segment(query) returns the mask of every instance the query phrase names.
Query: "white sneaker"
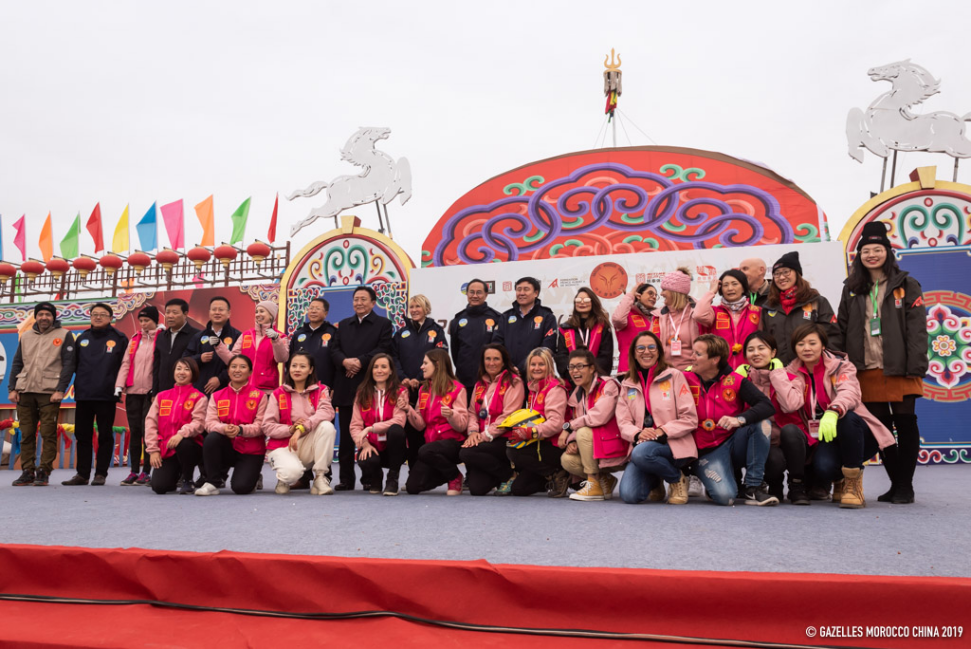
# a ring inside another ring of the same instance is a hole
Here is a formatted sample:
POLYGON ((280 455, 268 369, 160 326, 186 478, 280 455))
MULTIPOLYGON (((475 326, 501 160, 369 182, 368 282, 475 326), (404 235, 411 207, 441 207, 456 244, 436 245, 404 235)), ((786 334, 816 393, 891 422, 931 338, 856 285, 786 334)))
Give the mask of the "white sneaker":
POLYGON ((310 492, 313 495, 329 495, 334 493, 334 490, 324 474, 320 474, 313 481, 310 492))
POLYGON ((220 493, 219 489, 212 484, 208 482, 206 482, 199 488, 194 491, 194 495, 199 496, 212 496, 219 495, 220 493))
POLYGON ((704 487, 699 477, 695 475, 689 476, 688 497, 703 497, 705 493, 704 487))
POLYGON ((290 486, 288 483, 278 480, 275 489, 275 493, 282 495, 288 494, 290 491, 290 486))

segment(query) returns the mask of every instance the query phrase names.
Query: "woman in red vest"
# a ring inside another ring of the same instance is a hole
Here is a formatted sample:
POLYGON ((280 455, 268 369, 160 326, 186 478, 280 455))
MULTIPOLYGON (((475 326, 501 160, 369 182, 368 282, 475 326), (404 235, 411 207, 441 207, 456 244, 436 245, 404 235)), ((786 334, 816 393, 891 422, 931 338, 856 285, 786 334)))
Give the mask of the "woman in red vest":
POLYGON ((241 334, 230 351, 223 345, 219 345, 215 351, 227 365, 233 356, 239 354, 247 356, 253 363, 253 375, 250 382, 267 395, 280 386, 280 364, 287 362, 289 355, 289 344, 287 338, 275 326, 278 314, 278 305, 270 301, 262 301, 257 306, 255 312, 256 327, 241 334))
POLYGON ((559 498, 566 497, 569 486, 569 475, 562 467, 560 460, 564 448, 558 444, 566 416, 567 396, 564 385, 556 376, 553 358, 548 349, 542 347, 532 350, 527 358, 528 385, 527 408, 539 413, 546 421, 538 425, 514 428, 508 435, 507 454, 517 473, 511 489, 513 496, 528 496, 546 489, 548 497, 559 498))
POLYGON ((149 452, 143 452, 143 446, 145 419, 152 403, 151 392, 153 385, 154 352, 159 316, 158 309, 150 304, 139 310, 138 319, 140 330, 132 336, 116 381, 116 396, 125 393, 125 406, 130 430, 129 453, 131 473, 120 483, 124 486, 149 484, 151 469, 149 452), (139 467, 143 467, 140 474, 139 467))
POLYGON ((193 472, 196 466, 202 464, 202 434, 204 430, 207 398, 192 385, 198 377, 198 367, 192 359, 183 358, 176 361, 174 368, 175 387, 157 394, 145 422, 146 447, 152 468, 151 486, 155 493, 162 494, 176 490, 180 477, 182 481, 181 493, 192 493, 193 472))
POLYGON ((712 282, 712 290, 699 303, 695 311, 695 318, 699 325, 700 332, 715 334, 725 339, 729 346, 730 354, 728 362, 733 369, 745 364, 744 341, 753 333, 760 330, 761 308, 749 304, 748 279, 742 271, 732 269, 723 273, 717 282, 712 282), (714 297, 714 289, 721 297, 721 304, 712 308, 711 303, 714 297))
POLYGON ((370 493, 397 496, 399 489, 399 473, 406 456, 406 437, 404 426, 406 421, 409 392, 407 387, 402 384, 395 370, 393 357, 384 353, 374 355, 367 368, 364 381, 357 390, 350 427, 350 431, 356 445, 358 462, 362 472, 362 483, 370 485, 370 493), (388 468, 387 480, 382 492, 383 468, 388 468))
POLYGON ((611 322, 616 332, 618 353, 618 370, 619 374, 625 374, 629 368, 628 363, 629 349, 635 338, 643 331, 653 331, 656 335, 660 333, 658 318, 653 315, 658 295, 657 289, 649 283, 642 283, 634 288, 622 297, 611 317, 611 322))
POLYGON ((252 362, 248 357, 240 355, 231 360, 227 369, 230 381, 227 387, 214 393, 210 398, 206 416, 206 428, 209 433, 203 444, 203 453, 208 481, 195 491, 196 496, 219 495, 219 489, 214 483, 232 467, 233 473, 230 485, 235 494, 252 494, 260 481, 266 446, 262 425, 266 407, 266 396, 251 384, 252 362))
POLYGON ((590 288, 581 287, 575 296, 573 313, 559 330, 555 359, 557 370, 561 378, 572 384, 567 366, 570 353, 578 349, 589 349, 594 355, 601 374, 610 375, 613 365, 613 335, 609 318, 603 308, 599 298, 590 288))
POLYGON ((435 348, 425 354, 421 368, 424 382, 419 391, 417 407, 408 406, 407 419, 415 429, 424 431, 425 444, 420 447, 414 467, 410 467, 406 488, 408 493, 414 495, 447 483, 447 496, 459 496, 462 489, 462 475, 457 466, 461 461, 459 455, 461 447, 467 436, 468 416, 466 391, 454 374, 449 354, 443 349, 435 348))
POLYGON ((587 479, 577 492, 570 495, 571 499, 583 501, 600 501, 611 498, 618 481, 609 471, 623 467, 630 451, 630 444, 621 437, 615 415, 617 401, 620 389, 617 381, 610 377, 602 377, 594 355, 589 350, 581 349, 570 352, 568 368, 575 387, 568 400, 568 418, 558 441, 559 446, 564 447, 561 463, 562 467, 574 476, 587 479))
POLYGON ((285 382, 270 395, 263 421, 263 431, 269 439, 267 445, 269 462, 277 475, 276 494, 288 494, 291 485, 299 480, 307 469, 312 469, 315 476, 311 488, 311 495, 328 495, 334 492, 327 477, 333 457, 336 432, 333 422, 335 414, 328 387, 317 382, 313 357, 310 353, 300 352, 291 357, 285 382))
POLYGON ((643 330, 633 341, 628 354, 628 371, 622 382, 615 413, 621 437, 634 445, 620 484, 620 497, 627 504, 637 504, 644 501, 663 502, 665 498, 665 482, 669 485, 668 504, 679 505, 688 503, 688 479, 682 471, 698 456, 693 436, 699 417, 683 372, 667 365, 662 344, 658 334, 643 330))
POLYGON ((498 429, 498 424, 522 407, 525 396, 525 387, 505 347, 500 344, 492 343, 484 346, 480 357, 479 374, 470 405, 468 436, 460 452, 460 459, 465 464, 470 494, 476 496, 488 494, 492 489, 496 489, 496 496, 510 495, 514 473, 506 454, 506 431, 498 429))

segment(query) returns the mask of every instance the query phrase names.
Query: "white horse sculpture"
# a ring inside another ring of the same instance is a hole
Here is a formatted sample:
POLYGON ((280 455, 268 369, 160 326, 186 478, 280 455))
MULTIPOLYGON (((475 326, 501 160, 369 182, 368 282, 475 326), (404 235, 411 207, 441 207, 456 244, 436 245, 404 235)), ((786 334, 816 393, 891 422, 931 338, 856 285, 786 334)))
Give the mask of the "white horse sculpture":
POLYGON ((924 68, 907 60, 869 69, 868 74, 873 81, 890 81, 893 88, 872 102, 865 113, 858 108, 852 108, 847 116, 846 131, 849 156, 862 163, 864 159, 863 147, 885 159, 893 150, 945 153, 956 158, 971 158, 971 141, 965 138, 965 121, 971 121, 971 112, 961 116, 948 112, 935 112, 924 115, 916 115, 909 110, 940 91, 940 82, 924 68))
POLYGON ((363 168, 362 174, 354 175, 342 175, 329 182, 319 181, 302 190, 297 190, 287 197, 289 201, 299 197, 311 197, 326 189, 327 200, 322 206, 312 209, 308 216, 291 227, 291 236, 320 218, 333 218, 337 228, 337 215, 345 209, 377 201, 385 206, 400 194, 400 204, 404 205, 412 195, 410 163, 403 157, 396 161, 387 154, 374 148, 377 141, 387 139, 391 132, 389 128, 363 127, 350 137, 341 152, 341 159, 363 168))

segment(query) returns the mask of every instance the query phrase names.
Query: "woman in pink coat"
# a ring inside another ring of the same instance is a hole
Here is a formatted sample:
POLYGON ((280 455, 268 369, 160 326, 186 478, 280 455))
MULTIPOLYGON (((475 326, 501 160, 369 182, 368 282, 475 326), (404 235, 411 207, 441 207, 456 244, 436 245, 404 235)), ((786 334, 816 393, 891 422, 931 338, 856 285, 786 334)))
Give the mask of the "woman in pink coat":
POLYGON ((664 276, 661 282, 661 294, 664 301, 664 307, 653 312, 659 323, 659 336, 663 344, 664 357, 669 366, 683 371, 692 365, 694 359, 693 342, 699 334, 699 323, 696 317, 696 311, 710 310, 710 303, 714 292, 707 293, 697 305, 689 297, 691 286, 691 277, 688 268, 681 268, 664 276))
POLYGON ((141 485, 149 485, 151 469, 149 452, 143 452, 145 421, 152 404, 151 392, 153 385, 154 352, 159 318, 158 308, 148 304, 138 312, 139 331, 133 335, 126 351, 115 385, 115 395, 125 394, 125 406, 130 430, 129 453, 131 471, 128 477, 121 482, 122 486, 141 485))
POLYGON ((682 372, 668 365, 660 338, 652 332, 644 331, 634 339, 629 352, 629 371, 623 379, 616 409, 616 417, 622 437, 635 445, 620 484, 620 497, 625 503, 636 504, 644 501, 661 502, 665 496, 664 482, 669 483, 669 504, 686 504, 688 500, 688 480, 681 470, 697 458, 697 451, 693 434, 698 425, 698 415, 691 391, 682 372))
POLYGON ((242 333, 230 350, 224 345, 217 345, 216 354, 228 365, 233 356, 240 354, 247 356, 253 363, 253 372, 251 383, 268 395, 280 386, 280 365, 287 362, 289 355, 289 343, 287 337, 278 330, 275 324, 278 314, 278 305, 270 301, 262 301, 257 306, 255 312, 256 327, 242 333))

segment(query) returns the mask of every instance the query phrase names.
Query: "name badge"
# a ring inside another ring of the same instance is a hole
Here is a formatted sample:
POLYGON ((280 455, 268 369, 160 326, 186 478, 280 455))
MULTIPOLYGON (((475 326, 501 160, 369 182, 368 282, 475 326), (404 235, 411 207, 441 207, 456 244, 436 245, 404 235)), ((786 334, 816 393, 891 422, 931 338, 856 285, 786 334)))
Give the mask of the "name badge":
POLYGON ((682 342, 677 339, 672 339, 670 344, 672 356, 682 356, 682 342))
POLYGON ((810 436, 814 439, 819 439, 819 433, 820 421, 815 419, 808 420, 808 427, 810 436))
POLYGON ((874 317, 870 319, 870 336, 877 336, 881 335, 881 319, 878 317, 874 317))

